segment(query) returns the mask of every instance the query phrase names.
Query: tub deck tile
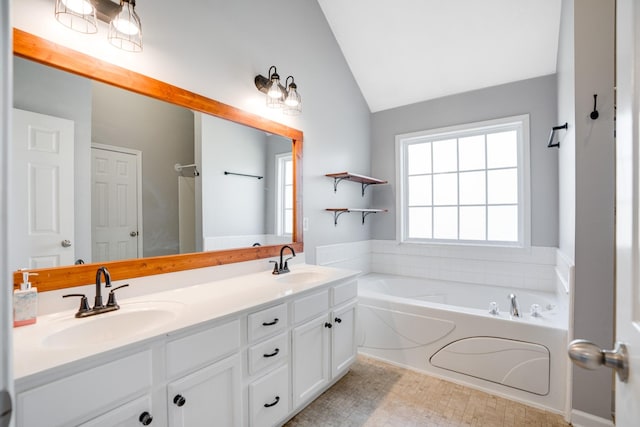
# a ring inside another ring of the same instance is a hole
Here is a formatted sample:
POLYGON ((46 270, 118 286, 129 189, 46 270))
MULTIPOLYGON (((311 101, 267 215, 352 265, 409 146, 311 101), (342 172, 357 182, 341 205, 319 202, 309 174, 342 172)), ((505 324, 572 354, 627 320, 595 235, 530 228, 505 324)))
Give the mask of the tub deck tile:
POLYGON ((546 427, 562 427, 569 426, 560 415, 551 413, 420 373, 398 367, 360 355, 348 374, 285 425, 287 427, 424 427, 459 427, 463 426, 498 427, 521 427, 525 426, 546 427))

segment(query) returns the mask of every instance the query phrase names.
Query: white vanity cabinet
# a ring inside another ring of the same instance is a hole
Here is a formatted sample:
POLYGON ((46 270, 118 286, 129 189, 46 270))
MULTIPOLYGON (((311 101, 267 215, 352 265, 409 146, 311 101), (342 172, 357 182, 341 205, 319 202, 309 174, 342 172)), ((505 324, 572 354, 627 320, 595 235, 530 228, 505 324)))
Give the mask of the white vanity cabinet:
POLYGON ((241 347, 241 333, 240 318, 180 337, 168 342, 166 346, 166 367, 167 377, 170 381, 167 386, 168 427, 184 427, 206 425, 218 425, 228 427, 240 427, 242 423, 242 365, 239 351, 241 347))
POLYGON ((168 407, 168 427, 212 426, 240 427, 242 423, 241 380, 241 360, 239 355, 235 355, 201 369, 183 378, 172 382, 167 385, 168 407))
MULTIPOLYGON (((276 296, 259 303, 226 310, 225 314, 197 319, 141 340, 91 354, 18 379, 16 383, 16 427, 135 427, 144 425, 172 427, 214 426, 233 427, 268 427, 282 424, 346 373, 356 356, 355 331, 357 283, 354 272, 347 272, 326 282, 290 288, 287 281, 279 282, 276 296)), ((287 279, 295 282, 294 271, 287 279)))
POLYGON ((355 317, 357 289, 357 281, 349 281, 333 286, 329 289, 293 301, 294 325, 292 332, 292 379, 294 408, 298 408, 323 391, 331 382, 344 373, 355 360, 356 356, 355 333, 355 317))
MULTIPOLYGON (((150 395, 152 383, 152 351, 148 349, 113 360, 107 359, 96 366, 80 368, 84 364, 76 363, 77 372, 60 372, 56 379, 23 391, 18 390, 16 401, 16 427, 63 427, 80 424, 112 410, 121 418, 123 413, 132 409, 128 408, 118 413, 119 408, 137 399, 138 405, 132 410, 139 411, 138 418, 144 411, 151 412, 150 395)), ((88 424, 94 426, 107 426, 114 425, 105 418, 88 424)), ((131 417, 128 411, 124 418, 135 418, 135 411, 131 417)))

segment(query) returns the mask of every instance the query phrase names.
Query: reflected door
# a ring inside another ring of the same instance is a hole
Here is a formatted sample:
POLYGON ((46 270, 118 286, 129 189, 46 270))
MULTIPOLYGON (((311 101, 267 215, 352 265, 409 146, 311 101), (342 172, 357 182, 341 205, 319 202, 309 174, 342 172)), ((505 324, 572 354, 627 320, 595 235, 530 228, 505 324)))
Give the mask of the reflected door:
POLYGON ((74 264, 74 121, 17 109, 13 109, 13 140, 11 161, 13 165, 14 175, 12 180, 14 191, 11 207, 13 216, 12 236, 11 241, 10 268, 14 270, 21 268, 44 268, 74 264))
POLYGON ((141 199, 139 188, 141 156, 140 152, 101 145, 92 144, 92 262, 100 262, 134 258, 142 256, 142 249, 141 222, 139 218, 141 199))

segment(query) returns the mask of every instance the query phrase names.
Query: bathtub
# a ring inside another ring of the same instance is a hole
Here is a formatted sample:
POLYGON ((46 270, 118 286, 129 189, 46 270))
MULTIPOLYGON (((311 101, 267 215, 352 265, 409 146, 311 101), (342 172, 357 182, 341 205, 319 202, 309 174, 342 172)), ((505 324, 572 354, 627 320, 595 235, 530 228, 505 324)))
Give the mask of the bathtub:
POLYGON ((568 367, 566 353, 568 316, 566 305, 554 293, 380 274, 374 273, 359 277, 358 292, 359 296, 357 341, 359 353, 439 377, 557 413, 565 413, 568 367), (508 296, 511 292, 515 294, 520 306, 521 317, 511 317, 508 296), (533 303, 538 305, 539 316, 531 315, 530 308, 533 303), (489 313, 492 301, 498 305, 498 314, 489 313))

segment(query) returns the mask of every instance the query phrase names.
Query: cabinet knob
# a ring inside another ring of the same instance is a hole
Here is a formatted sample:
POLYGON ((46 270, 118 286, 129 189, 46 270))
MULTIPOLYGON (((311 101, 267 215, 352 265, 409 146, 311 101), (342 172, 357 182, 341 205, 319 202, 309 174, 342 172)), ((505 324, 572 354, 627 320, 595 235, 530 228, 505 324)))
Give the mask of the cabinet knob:
POLYGON ((276 396, 274 402, 270 403, 265 403, 264 406, 266 408, 272 407, 278 404, 279 400, 280 400, 279 396, 276 396))
POLYGON ((186 399, 181 395, 179 394, 175 396, 173 400, 173 403, 179 407, 183 407, 186 402, 186 399))
POLYGON ((145 411, 140 415, 139 420, 142 425, 147 426, 151 424, 153 420, 153 418, 149 412, 145 411))
POLYGON ((324 328, 330 328, 328 329, 332 328, 332 324, 328 322, 326 322, 324 326, 326 327, 324 328))
POLYGON ((339 318, 337 317, 333 320, 337 323, 341 323, 343 321, 339 318))

